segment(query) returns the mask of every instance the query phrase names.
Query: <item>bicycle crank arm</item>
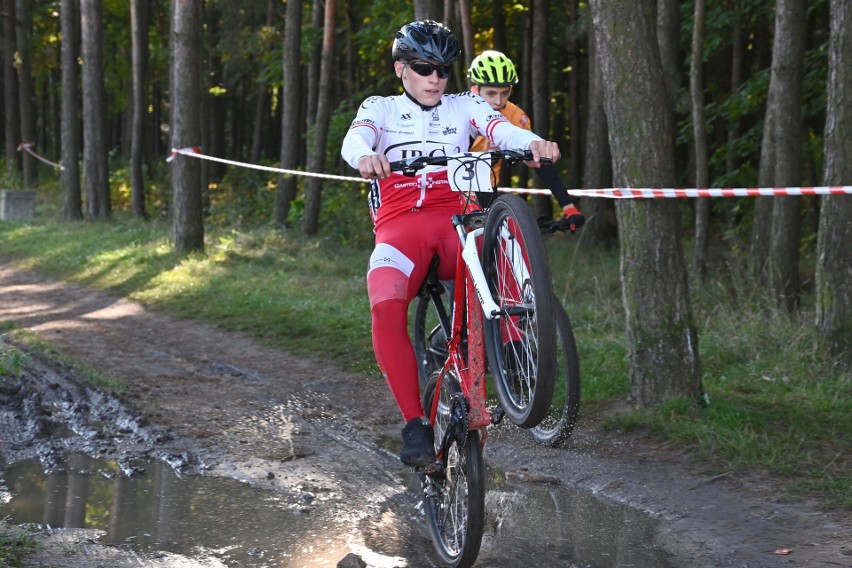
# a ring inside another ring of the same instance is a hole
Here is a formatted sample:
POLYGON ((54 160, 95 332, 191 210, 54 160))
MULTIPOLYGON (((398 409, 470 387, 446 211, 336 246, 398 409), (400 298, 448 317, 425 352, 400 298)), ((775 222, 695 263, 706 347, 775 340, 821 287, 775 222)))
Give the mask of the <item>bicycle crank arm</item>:
POLYGON ((480 228, 467 233, 462 251, 462 256, 467 266, 475 288, 478 300, 482 306, 483 312, 486 318, 491 320, 498 319, 501 315, 501 311, 499 307, 495 302, 488 287, 482 267, 476 241, 476 238, 484 232, 484 229, 480 228))

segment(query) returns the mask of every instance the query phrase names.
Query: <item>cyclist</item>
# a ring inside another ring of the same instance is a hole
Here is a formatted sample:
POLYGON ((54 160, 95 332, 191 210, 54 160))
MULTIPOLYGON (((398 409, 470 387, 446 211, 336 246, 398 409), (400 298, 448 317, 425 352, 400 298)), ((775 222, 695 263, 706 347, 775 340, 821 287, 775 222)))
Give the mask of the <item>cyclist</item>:
POLYGON ((540 167, 539 158, 557 160, 560 156, 558 145, 514 125, 477 95, 471 93, 445 94, 453 62, 459 58, 460 50, 457 39, 448 28, 432 20, 410 22, 395 33, 392 50, 395 74, 400 79, 403 93, 395 96, 376 96, 368 98, 362 103, 342 143, 341 155, 363 178, 372 180, 369 202, 375 235, 375 247, 370 257, 367 281, 371 309, 373 352, 404 418, 402 462, 410 466, 424 466, 435 460, 434 433, 425 417, 420 397, 417 364, 408 329, 408 308, 426 275, 433 257, 439 257, 438 277, 445 280, 454 279, 458 237, 448 219, 463 208, 463 197, 450 189, 446 166, 427 167, 414 178, 390 171, 389 162, 420 155, 451 155, 468 150, 470 140, 477 135, 484 135, 501 147, 530 149, 533 157, 527 166, 540 167))
MULTIPOLYGON (((509 101, 513 88, 518 82, 518 75, 514 64, 504 53, 493 50, 487 50, 474 58, 468 70, 468 79, 471 84, 470 91, 479 95, 489 103, 493 109, 501 112, 511 123, 528 130, 532 129, 531 122, 526 113, 520 107, 509 101)), ((543 183, 550 189, 562 209, 563 217, 559 224, 573 232, 583 226, 585 218, 576 206, 575 199, 568 192, 555 167, 547 165, 538 169, 538 174, 543 183)), ((487 137, 479 135, 470 146, 471 151, 486 151, 494 148, 487 137)), ((499 180, 500 166, 499 162, 493 166, 495 178, 499 180)))

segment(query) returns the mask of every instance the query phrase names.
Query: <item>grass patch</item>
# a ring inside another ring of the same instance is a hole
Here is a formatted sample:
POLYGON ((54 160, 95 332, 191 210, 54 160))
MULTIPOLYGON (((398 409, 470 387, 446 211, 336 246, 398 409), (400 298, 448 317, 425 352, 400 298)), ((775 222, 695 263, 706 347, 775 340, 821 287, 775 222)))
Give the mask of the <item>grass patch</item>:
POLYGON ((10 359, 18 364, 12 368, 17 372, 12 376, 18 376, 25 365, 29 363, 29 353, 34 353, 52 361, 56 361, 75 371, 80 378, 99 388, 118 394, 126 393, 126 386, 118 379, 102 373, 90 367, 77 359, 62 352, 47 342, 43 341, 34 334, 20 329, 10 331, 1 337, 11 340, 15 345, 7 349, 3 349, 3 341, 0 341, 0 378, 4 375, 4 361, 10 359))
MULTIPOLYGON (((159 221, 141 222, 116 214, 111 221, 94 223, 0 223, 0 256, 57 278, 112 291, 174 315, 207 321, 224 329, 246 332, 273 347, 320 358, 347 370, 379 376, 372 353, 365 273, 371 246, 370 234, 341 236, 331 233, 308 239, 297 230, 278 229, 267 225, 207 226, 205 254, 178 256, 171 250, 171 225, 159 221)), ((817 348, 811 297, 805 296, 799 313, 791 316, 777 312, 759 287, 749 288, 748 279, 727 266, 706 283, 692 286, 694 313, 699 334, 704 386, 712 402, 704 409, 681 400, 611 418, 608 427, 638 430, 707 462, 720 471, 743 470, 766 472, 785 481, 792 492, 822 496, 830 506, 852 508, 852 441, 852 378, 817 348)), ((559 234, 546 237, 557 294, 572 320, 581 360, 584 412, 589 413, 630 395, 618 251, 586 249, 577 236, 559 234)))
POLYGON ((21 530, 0 528, 0 568, 13 568, 22 566, 25 556, 36 550, 36 543, 26 532, 21 530))

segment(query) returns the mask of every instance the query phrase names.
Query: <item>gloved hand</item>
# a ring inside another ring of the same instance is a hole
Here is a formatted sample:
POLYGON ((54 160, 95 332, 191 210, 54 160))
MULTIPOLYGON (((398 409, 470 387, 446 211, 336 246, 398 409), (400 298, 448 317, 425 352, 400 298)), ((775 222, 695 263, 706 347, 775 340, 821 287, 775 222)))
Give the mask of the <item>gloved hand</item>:
POLYGON ((563 230, 569 230, 573 233, 574 232, 583 226, 586 220, 583 214, 578 210, 576 206, 572 204, 567 204, 563 209, 563 219, 559 220, 560 225, 563 230))

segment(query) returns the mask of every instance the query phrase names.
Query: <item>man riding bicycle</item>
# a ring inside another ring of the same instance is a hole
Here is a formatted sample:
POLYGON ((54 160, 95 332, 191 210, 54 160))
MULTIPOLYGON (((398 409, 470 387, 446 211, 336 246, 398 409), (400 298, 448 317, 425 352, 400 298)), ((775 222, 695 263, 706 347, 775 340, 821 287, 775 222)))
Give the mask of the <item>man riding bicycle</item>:
POLYGON ((429 166, 412 178, 391 171, 389 162, 421 155, 449 155, 467 151, 472 138, 481 134, 501 148, 529 148, 534 160, 526 164, 538 169, 540 157, 557 161, 560 156, 558 145, 514 125, 479 96, 472 93, 445 94, 453 61, 458 59, 460 52, 458 41, 449 29, 436 21, 424 20, 404 25, 395 35, 392 50, 395 74, 401 81, 403 93, 395 96, 372 96, 362 103, 343 141, 341 155, 363 178, 372 180, 369 201, 376 243, 370 258, 367 279, 372 321, 372 338, 375 355, 404 419, 402 462, 410 466, 426 466, 435 460, 434 434, 424 415, 420 394, 416 359, 408 331, 408 309, 427 273, 433 257, 439 257, 438 278, 448 280, 454 278, 458 237, 450 221, 452 215, 460 212, 464 205, 464 197, 450 188, 446 166, 429 166))

